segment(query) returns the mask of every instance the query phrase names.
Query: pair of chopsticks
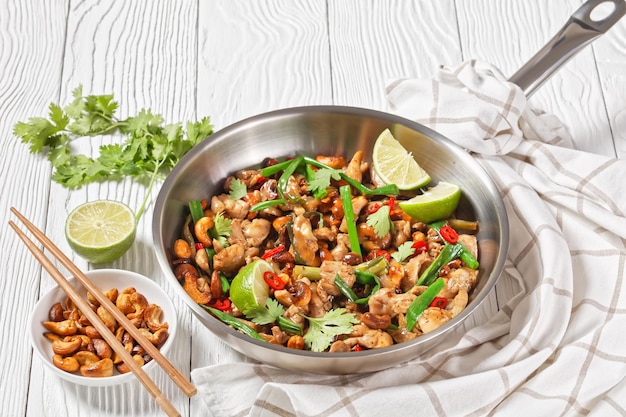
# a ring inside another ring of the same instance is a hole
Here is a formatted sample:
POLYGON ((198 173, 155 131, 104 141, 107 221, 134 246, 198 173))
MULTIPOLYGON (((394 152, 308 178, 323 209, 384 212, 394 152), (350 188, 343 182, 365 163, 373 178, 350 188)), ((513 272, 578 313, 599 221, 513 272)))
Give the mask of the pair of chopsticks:
MULTIPOLYGON (((137 378, 145 387, 168 416, 180 416, 180 414, 164 395, 153 381, 142 368, 132 358, 115 336, 90 307, 86 300, 81 297, 76 290, 43 252, 13 221, 8 221, 10 225, 26 245, 31 252, 67 295, 98 331, 103 338, 130 368, 137 378)), ((160 352, 129 320, 84 274, 48 237, 17 210, 11 206, 11 210, 26 227, 42 244, 44 248, 48 249, 59 262, 70 271, 73 276, 93 295, 95 299, 113 315, 118 322, 146 351, 163 369, 188 397, 195 395, 197 390, 160 352)))

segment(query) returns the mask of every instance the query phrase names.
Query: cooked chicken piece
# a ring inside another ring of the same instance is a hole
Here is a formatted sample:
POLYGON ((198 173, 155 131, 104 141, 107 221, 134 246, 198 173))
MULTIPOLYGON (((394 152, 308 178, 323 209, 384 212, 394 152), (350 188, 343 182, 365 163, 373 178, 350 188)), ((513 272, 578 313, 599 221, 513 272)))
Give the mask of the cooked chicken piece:
POLYGON ((231 231, 228 237, 228 241, 230 245, 239 244, 246 246, 247 244, 246 239, 243 233, 242 226, 242 219, 233 219, 231 223, 231 231))
POLYGON ((370 349, 387 347, 393 345, 393 338, 386 332, 379 329, 375 330, 370 328, 363 324, 358 324, 353 327, 351 335, 343 341, 346 345, 351 346, 359 345, 370 349))
POLYGON ((319 266, 321 261, 317 253, 319 248, 316 238, 313 233, 311 224, 309 219, 303 215, 299 215, 295 217, 293 224, 293 241, 292 243, 296 252, 308 266, 319 266))
POLYGON ((223 249, 215 255, 213 259, 214 265, 214 269, 226 273, 232 273, 237 271, 237 270, 245 265, 245 249, 243 245, 239 244, 234 244, 223 249))
POLYGON ((447 287, 451 293, 456 294, 459 290, 463 290, 469 293, 474 287, 477 278, 478 270, 473 270, 467 267, 459 267, 461 268, 453 269, 447 276, 448 280, 447 287))
POLYGON ((475 235, 464 234, 460 234, 458 240, 459 242, 463 244, 474 257, 478 257, 478 253, 477 240, 475 235))
POLYGON ((326 298, 323 299, 320 295, 318 291, 318 286, 315 282, 311 284, 311 300, 308 306, 309 310, 309 316, 315 318, 323 317, 332 307, 332 302, 328 299, 328 294, 324 292, 323 294, 326 298))
POLYGON ((338 233, 336 239, 336 246, 330 251, 332 256, 335 261, 339 261, 343 259, 346 254, 350 252, 350 247, 349 238, 348 234, 342 233, 338 233))
MULTIPOLYGON (((363 166, 363 151, 359 150, 354 155, 348 164, 344 169, 344 173, 351 178, 359 182, 362 182, 363 166)), ((367 166, 364 167, 367 169, 367 166)))
POLYGON ((422 252, 408 261, 404 267, 405 271, 405 275, 401 282, 401 289, 406 292, 415 285, 421 273, 426 267, 432 263, 432 259, 427 252, 422 252))
POLYGON ((272 200, 276 199, 278 197, 277 186, 277 180, 273 179, 269 179, 265 182, 264 182, 259 191, 260 191, 263 201, 272 200))
POLYGON ((351 347, 341 340, 337 340, 331 344, 329 352, 333 353, 342 352, 349 352, 351 351, 351 347))
MULTIPOLYGON (((285 311, 286 312, 282 316, 303 327, 305 323, 305 318, 301 315, 309 315, 309 307, 308 305, 301 307, 296 306, 291 304, 285 311)), ((323 312, 322 316, 325 314, 323 312)))
POLYGON ((248 246, 255 247, 259 247, 267 237, 271 229, 271 223, 267 219, 257 218, 250 221, 248 220, 244 220, 241 225, 243 230, 243 234, 248 246))
POLYGON ((452 317, 457 316, 460 312, 464 310, 467 305, 468 301, 468 294, 464 289, 460 289, 457 294, 453 299, 446 307, 446 310, 450 311, 452 317))
MULTIPOLYGON (((361 195, 356 195, 358 196, 353 197, 351 201, 352 201, 352 206, 355 219, 358 219, 361 211, 367 206, 369 201, 366 197, 361 195)), ((344 233, 347 233, 347 226, 346 219, 344 216, 339 227, 339 230, 344 233)))
POLYGON ((393 288, 381 288, 371 296, 368 302, 369 311, 374 314, 381 315, 386 314, 394 317, 400 314, 404 314, 412 302, 416 297, 416 295, 410 292, 408 293, 396 294, 393 288))
POLYGON ((428 333, 438 328, 449 321, 453 317, 451 312, 447 310, 434 307, 428 307, 419 317, 417 323, 423 333, 428 333))
POLYGON ((324 261, 320 267, 320 274, 321 278, 318 282, 318 290, 321 289, 330 295, 335 296, 341 295, 341 292, 334 282, 336 274, 342 279, 343 279, 350 288, 354 285, 356 278, 353 267, 345 263, 338 261, 324 261))
POLYGON ((380 277, 380 282, 382 287, 391 288, 393 289, 400 288, 401 283, 405 275, 405 267, 400 263, 392 259, 389 265, 388 272, 380 277))
POLYGON ((329 242, 334 242, 337 238, 338 233, 337 228, 333 226, 334 227, 320 227, 313 230, 314 236, 319 240, 323 240, 329 242))
POLYGON ((411 223, 406 220, 397 220, 393 222, 392 245, 397 248, 398 247, 407 241, 411 238, 411 223))
POLYGON ((213 197, 211 201, 211 210, 215 213, 225 212, 226 216, 232 219, 238 218, 239 219, 245 219, 249 212, 250 204, 242 200, 232 200, 229 195, 225 194, 221 194, 221 195, 213 197))
POLYGON ((404 314, 398 314, 398 330, 386 330, 392 337, 396 343, 401 343, 407 341, 413 340, 421 334, 421 333, 416 325, 411 332, 406 329, 406 319, 404 314))

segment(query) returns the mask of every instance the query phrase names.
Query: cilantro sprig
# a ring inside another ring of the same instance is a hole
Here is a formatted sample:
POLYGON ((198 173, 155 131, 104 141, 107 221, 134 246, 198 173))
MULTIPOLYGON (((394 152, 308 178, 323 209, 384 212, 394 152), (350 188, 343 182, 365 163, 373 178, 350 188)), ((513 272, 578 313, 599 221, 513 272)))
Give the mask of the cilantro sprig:
POLYGON ((312 351, 319 352, 323 351, 329 347, 334 337, 339 335, 351 333, 354 325, 360 322, 354 313, 348 313, 345 308, 337 308, 327 312, 323 317, 318 318, 306 317, 309 323, 309 327, 304 336, 305 346, 312 351))
POLYGON ((122 119, 118 119, 115 114, 118 104, 112 95, 83 95, 82 85, 73 91, 73 101, 64 107, 50 103, 48 118, 40 117, 32 117, 26 122, 15 123, 13 133, 29 146, 31 153, 46 155, 53 167, 52 179, 67 188, 75 189, 89 183, 110 180, 119 180, 126 177, 149 181, 148 189, 141 207, 136 214, 136 220, 141 217, 155 181, 163 178, 190 149, 213 133, 213 127, 208 116, 196 122, 188 122, 184 128, 180 123, 165 124, 162 115, 152 113, 151 109, 143 109, 137 115, 122 119), (113 134, 122 134, 125 138, 122 143, 100 146, 98 156, 94 157, 73 153, 71 143, 79 138, 113 134))

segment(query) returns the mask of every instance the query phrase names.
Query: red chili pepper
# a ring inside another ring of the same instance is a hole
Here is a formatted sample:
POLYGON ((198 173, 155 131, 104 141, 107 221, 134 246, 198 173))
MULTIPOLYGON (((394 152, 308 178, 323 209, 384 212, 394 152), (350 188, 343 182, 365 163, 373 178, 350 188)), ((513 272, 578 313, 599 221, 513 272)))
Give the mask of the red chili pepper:
POLYGON ((391 256, 388 251, 384 250, 381 250, 375 249, 371 252, 372 256, 372 259, 376 258, 380 256, 385 256, 385 259, 389 262, 391 258, 391 256))
POLYGON ((285 249, 285 245, 282 244, 278 246, 265 252, 264 253, 261 257, 261 259, 266 260, 270 258, 279 253, 283 252, 285 249))
POLYGON ((265 273, 264 271, 263 277, 266 283, 274 290, 280 290, 284 289, 285 285, 285 284, 279 276, 275 273, 270 271, 266 271, 265 273))
POLYGON ((415 241, 412 245, 411 247, 415 249, 415 253, 417 254, 418 253, 424 252, 428 250, 428 244, 424 241, 415 241))
POLYGON ((352 348, 352 352, 353 351, 357 352, 362 351, 362 347, 361 346, 357 344, 358 345, 356 345, 352 348))
POLYGON ((442 238, 446 241, 451 244, 456 244, 458 240, 458 234, 453 228, 448 225, 445 225, 440 228, 439 232, 442 238))
POLYGON ((229 311, 231 306, 231 302, 229 298, 219 298, 221 299, 217 299, 213 305, 213 307, 221 311, 229 311))
POLYGON ((200 250, 204 248, 204 244, 201 242, 196 242, 195 245, 196 250, 200 250))
POLYGON ((390 197, 388 205, 389 205, 391 211, 392 210, 393 210, 395 203, 395 198, 391 197, 390 197))
POLYGON ((381 207, 381 204, 377 203, 376 204, 370 205, 366 210, 366 212, 368 215, 376 213, 381 207))
POLYGON ((429 306, 432 307, 437 307, 442 309, 446 308, 448 301, 446 298, 442 297, 435 297, 429 306))

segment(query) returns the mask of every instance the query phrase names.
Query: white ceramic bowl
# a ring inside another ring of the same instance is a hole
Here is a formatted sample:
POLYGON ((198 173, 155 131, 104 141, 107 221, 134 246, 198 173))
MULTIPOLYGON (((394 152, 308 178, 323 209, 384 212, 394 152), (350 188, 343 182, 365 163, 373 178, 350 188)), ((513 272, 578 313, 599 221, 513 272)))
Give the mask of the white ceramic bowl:
MULTIPOLYGON (((50 371, 61 378, 74 383, 87 386, 106 386, 122 384, 136 378, 132 372, 121 374, 115 369, 112 377, 84 377, 79 372, 73 373, 68 373, 56 367, 52 362, 53 353, 50 341, 43 335, 47 330, 42 323, 49 320, 48 316, 50 308, 57 302, 63 302, 67 297, 64 291, 59 287, 55 287, 43 296, 36 305, 30 316, 30 335, 33 348, 35 352, 50 371)), ((168 323, 169 337, 159 350, 165 355, 173 342, 177 328, 177 322, 176 311, 170 297, 152 280, 135 272, 113 269, 101 269, 84 272, 86 276, 102 291, 106 291, 112 288, 116 288, 121 291, 126 288, 133 287, 139 292, 144 295, 149 303, 159 305, 163 310, 162 321, 168 323)), ((86 291, 73 277, 70 282, 84 298, 86 291)), ((147 372, 157 365, 155 360, 151 360, 142 368, 147 372)))

